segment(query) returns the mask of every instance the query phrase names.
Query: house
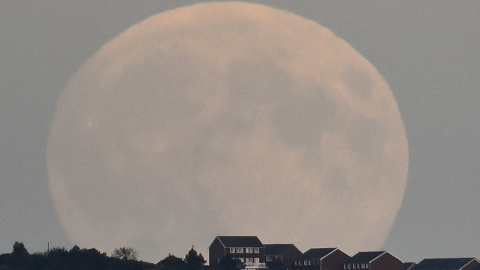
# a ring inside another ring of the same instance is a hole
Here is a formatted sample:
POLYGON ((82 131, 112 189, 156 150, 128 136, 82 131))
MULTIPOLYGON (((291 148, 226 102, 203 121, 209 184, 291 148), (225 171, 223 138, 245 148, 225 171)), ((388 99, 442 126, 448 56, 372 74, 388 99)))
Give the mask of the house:
POLYGON ((218 270, 221 260, 227 256, 229 256, 233 259, 238 260, 244 264, 246 270, 259 270, 266 269, 265 258, 265 247, 257 236, 217 236, 209 247, 209 265, 211 270, 218 270))
POLYGON ((480 265, 480 261, 475 258, 431 258, 429 259, 425 259, 420 262, 414 266, 413 270, 470 270, 479 265, 480 265))
POLYGON ((469 269, 470 270, 480 270, 480 264, 477 265, 469 269))
POLYGON ((360 252, 355 255, 346 261, 343 266, 343 269, 350 270, 403 270, 404 266, 403 262, 399 259, 389 253, 385 251, 372 251, 370 252, 360 252))
POLYGON ((282 269, 292 270, 294 265, 293 263, 294 259, 301 255, 303 253, 293 244, 265 244, 266 265, 270 270, 274 270, 271 268, 275 268, 275 261, 278 260, 282 265, 282 269))
POLYGON ((312 248, 298 257, 294 260, 294 264, 295 270, 342 270, 343 263, 350 258, 349 256, 337 248, 312 248))
POLYGON ((412 270, 413 268, 416 264, 413 262, 404 262, 404 265, 403 270, 412 270))

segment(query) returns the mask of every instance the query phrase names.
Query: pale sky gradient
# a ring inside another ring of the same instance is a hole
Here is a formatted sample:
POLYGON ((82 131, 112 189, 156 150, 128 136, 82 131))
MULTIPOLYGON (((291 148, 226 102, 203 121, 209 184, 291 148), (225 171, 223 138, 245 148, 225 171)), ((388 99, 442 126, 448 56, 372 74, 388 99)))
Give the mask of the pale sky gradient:
MULTIPOLYGON (((314 21, 328 28, 351 45, 377 68, 389 84, 395 96, 406 127, 410 150, 409 178, 403 206, 383 248, 404 261, 418 261, 427 257, 480 257, 480 245, 478 227, 480 220, 478 213, 480 184, 478 184, 480 148, 479 136, 480 132, 480 57, 478 53, 480 46, 480 3, 476 1, 408 1, 396 2, 372 1, 352 2, 334 1, 318 3, 318 1, 258 1, 256 2, 287 10, 314 21)), ((156 13, 195 2, 191 1, 145 1, 140 3, 129 1, 1 1, 0 7, 0 141, 0 253, 10 252, 14 241, 23 241, 30 252, 46 250, 47 244, 69 248, 76 243, 70 243, 57 217, 48 188, 45 153, 49 129, 59 93, 78 68, 103 45, 130 26, 156 13)), ((168 255, 163 253, 157 261, 168 255)))

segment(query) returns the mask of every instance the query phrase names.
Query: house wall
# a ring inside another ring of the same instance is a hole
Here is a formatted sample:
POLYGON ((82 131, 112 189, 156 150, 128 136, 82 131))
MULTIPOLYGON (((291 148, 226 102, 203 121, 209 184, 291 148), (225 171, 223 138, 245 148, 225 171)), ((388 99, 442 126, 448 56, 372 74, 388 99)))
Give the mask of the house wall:
POLYGON ((209 265, 210 269, 214 270, 218 270, 218 261, 226 255, 225 250, 218 238, 215 238, 215 239, 212 243, 209 248, 209 265))
POLYGON ((303 261, 302 263, 298 265, 294 265, 294 269, 297 270, 321 270, 320 262, 317 261, 319 260, 315 260, 311 265, 304 265, 303 261))
POLYGON ((293 266, 295 270, 343 270, 343 263, 351 257, 346 254, 337 248, 336 250, 331 253, 320 260, 317 259, 312 262, 311 265, 305 265, 303 261, 297 265, 293 266))
POLYGON ((247 253, 246 251, 246 247, 243 247, 243 252, 241 253, 236 252, 234 253, 230 253, 230 248, 226 248, 226 249, 225 253, 233 258, 245 258, 243 259, 252 258, 257 258, 259 259, 259 263, 265 263, 266 258, 265 257, 265 248, 263 247, 258 247, 259 249, 259 253, 253 253, 255 252, 247 253))
POLYGON ((462 268, 460 269, 463 270, 468 270, 474 267, 475 266, 480 264, 478 261, 474 260, 473 260, 467 264, 462 268))
POLYGON ((336 249, 336 250, 321 260, 321 270, 342 270, 344 262, 350 258, 351 257, 338 249, 336 249))
POLYGON ((388 253, 386 253, 373 260, 370 264, 370 270, 403 270, 403 262, 399 260, 399 259, 388 253))
POLYGON ((282 254, 282 261, 288 270, 293 270, 294 268, 294 259, 302 255, 302 253, 295 245, 291 245, 285 252, 286 253, 282 254))
POLYGON ((209 248, 209 266, 211 270, 219 270, 219 263, 221 259, 228 255, 233 258, 241 258, 245 260, 244 263, 249 258, 253 259, 258 258, 259 263, 265 264, 265 247, 258 247, 259 251, 260 252, 256 253, 252 250, 251 254, 246 252, 246 247, 240 247, 243 248, 243 252, 239 253, 238 252, 230 253, 230 247, 224 247, 218 238, 216 238, 212 243, 209 248))

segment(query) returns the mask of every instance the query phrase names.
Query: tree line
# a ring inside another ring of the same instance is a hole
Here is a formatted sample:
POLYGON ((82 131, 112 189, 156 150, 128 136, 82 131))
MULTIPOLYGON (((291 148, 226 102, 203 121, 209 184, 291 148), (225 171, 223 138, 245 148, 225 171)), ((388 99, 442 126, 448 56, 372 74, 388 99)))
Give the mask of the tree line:
POLYGON ((144 262, 137 259, 138 253, 133 248, 123 247, 115 249, 110 256, 93 248, 89 249, 81 248, 76 245, 70 250, 63 248, 56 247, 43 252, 30 254, 22 242, 15 242, 11 253, 0 254, 0 270, 101 270, 184 270, 204 270, 206 262, 201 253, 197 253, 192 246, 184 258, 180 258, 170 254, 165 258, 157 263, 144 262))

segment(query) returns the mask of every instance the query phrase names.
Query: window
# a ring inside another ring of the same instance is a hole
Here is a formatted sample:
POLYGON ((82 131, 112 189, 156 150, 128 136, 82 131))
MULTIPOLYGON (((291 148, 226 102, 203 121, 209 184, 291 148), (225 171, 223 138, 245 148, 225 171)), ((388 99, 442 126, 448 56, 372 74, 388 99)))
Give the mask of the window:
POLYGON ((298 261, 295 261, 295 265, 298 266, 298 261))
POLYGON ((363 268, 365 268, 365 264, 363 262, 361 266, 363 268))
POLYGON ((245 259, 243 258, 239 258, 239 261, 243 263, 245 262, 245 259))
POLYGON ((249 263, 253 263, 254 259, 253 261, 253 258, 246 258, 246 262, 249 263))
POLYGON ((254 248, 254 253, 259 253, 259 248, 257 247, 254 248))
POLYGON ((230 253, 235 253, 235 248, 230 248, 230 253))
POLYGON ((236 253, 243 253, 243 248, 236 248, 236 253))
POLYGON ((255 264, 259 264, 260 263, 259 258, 254 258, 254 262, 255 264))
POLYGON ((354 263, 352 267, 354 268, 352 269, 356 269, 356 265, 354 263))
POLYGON ((351 264, 348 264, 348 269, 351 269, 351 264))
POLYGON ((252 253, 253 252, 253 248, 249 247, 247 247, 246 249, 245 247, 245 252, 248 253, 252 253))
POLYGON ((266 256, 266 260, 269 261, 273 261, 274 260, 274 256, 268 255, 270 256, 266 256))

